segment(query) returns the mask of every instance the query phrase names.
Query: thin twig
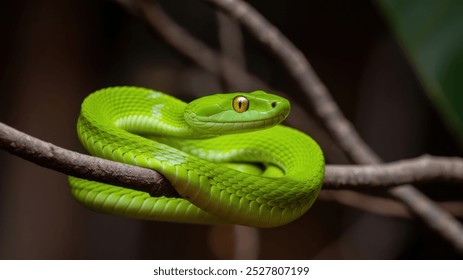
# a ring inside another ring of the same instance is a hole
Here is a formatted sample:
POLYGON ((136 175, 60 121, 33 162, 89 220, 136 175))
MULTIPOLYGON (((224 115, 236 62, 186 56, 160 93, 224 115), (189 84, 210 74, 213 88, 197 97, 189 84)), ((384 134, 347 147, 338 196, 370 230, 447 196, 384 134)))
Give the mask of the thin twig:
POLYGON ((147 23, 171 45, 182 53, 191 58, 194 62, 215 75, 221 77, 223 73, 222 71, 223 67, 227 68, 229 75, 223 76, 227 84, 233 85, 240 84, 241 90, 246 91, 255 90, 255 85, 261 85, 263 89, 268 89, 268 86, 260 80, 248 74, 236 63, 229 58, 225 58, 213 51, 200 41, 191 36, 182 28, 176 24, 164 13, 159 4, 154 1, 148 0, 142 0, 122 1, 118 0, 117 2, 137 16, 144 18, 147 23), (177 38, 183 38, 179 41, 177 38))
MULTIPOLYGON (((313 106, 314 110, 324 123, 329 132, 357 164, 374 164, 380 162, 380 159, 361 138, 353 126, 345 117, 330 94, 327 88, 315 72, 302 52, 298 49, 275 27, 266 20, 259 12, 242 0, 202 0, 215 6, 240 22, 263 44, 271 50, 280 60, 298 83, 313 106)), ((440 208, 432 201, 411 185, 403 185, 390 190, 391 194, 406 204, 415 214, 423 219, 427 225, 435 230, 450 241, 459 251, 463 253, 463 227, 456 219, 440 208)))
POLYGON ((229 84, 227 81, 234 81, 235 71, 231 71, 228 66, 226 61, 231 60, 239 67, 236 68, 246 70, 246 60, 243 49, 243 42, 242 33, 240 29, 240 25, 234 20, 231 19, 226 15, 219 11, 216 11, 219 39, 221 54, 221 76, 225 82, 224 88, 226 92, 233 91, 236 84, 229 84))
POLYGON ((357 190, 364 189, 377 189, 380 187, 391 187, 402 184, 441 182, 448 182, 458 184, 463 184, 463 160, 460 158, 437 157, 429 155, 425 155, 420 157, 390 163, 360 166, 330 165, 326 166, 324 183, 326 188, 333 189, 347 189, 351 187, 357 190))

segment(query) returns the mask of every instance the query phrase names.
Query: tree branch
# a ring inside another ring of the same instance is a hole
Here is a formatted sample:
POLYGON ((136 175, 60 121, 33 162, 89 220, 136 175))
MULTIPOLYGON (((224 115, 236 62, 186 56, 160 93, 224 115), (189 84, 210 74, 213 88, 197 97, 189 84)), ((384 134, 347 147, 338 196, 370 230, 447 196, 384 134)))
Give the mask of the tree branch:
MULTIPOLYGON (((17 130, 0 122, 0 148, 5 150, 12 154, 42 166, 68 175, 131 188, 147 192, 154 196, 178 196, 163 175, 153 170, 82 154, 62 148, 52 144, 33 137, 17 130)), ((446 182, 463 184, 463 158, 454 157, 450 158, 426 155, 418 158, 382 164, 362 166, 354 165, 327 165, 323 189, 342 190, 375 190, 382 188, 394 187, 399 184, 408 183, 446 182)))
POLYGON ((450 158, 446 157, 437 157, 429 155, 425 155, 417 158, 398 161, 390 163, 359 166, 331 165, 326 165, 324 185, 331 189, 353 189, 357 190, 372 189, 378 189, 378 187, 391 187, 403 184, 425 183, 438 182, 447 182, 459 184, 463 184, 463 159, 455 157, 450 158))
MULTIPOLYGON (((265 46, 269 48, 282 63, 297 82, 313 107, 314 112, 318 115, 330 133, 343 149, 358 164, 374 164, 379 163, 380 159, 361 138, 351 123, 345 117, 330 94, 327 88, 319 78, 302 52, 295 47, 279 30, 267 21, 259 12, 242 0, 202 0, 215 6, 240 22, 265 46)), ((440 208, 432 201, 411 185, 402 185, 390 190, 391 194, 399 199, 404 203, 429 226, 446 238, 461 252, 463 252, 463 227, 456 219, 440 208)))
POLYGON ((74 152, 54 145, 31 136, 8 126, 0 122, 0 148, 5 150, 15 155, 44 167, 69 175, 86 179, 93 180, 115 185, 122 186, 147 192, 154 196, 178 196, 175 190, 171 187, 169 182, 159 173, 153 170, 107 160, 74 152))

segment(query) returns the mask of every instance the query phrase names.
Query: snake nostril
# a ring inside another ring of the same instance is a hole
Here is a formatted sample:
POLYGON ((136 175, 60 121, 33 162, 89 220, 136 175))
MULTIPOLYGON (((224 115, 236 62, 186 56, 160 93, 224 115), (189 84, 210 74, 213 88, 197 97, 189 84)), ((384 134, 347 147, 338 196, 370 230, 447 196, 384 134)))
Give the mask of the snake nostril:
POLYGON ((276 107, 278 103, 275 101, 271 103, 271 107, 274 108, 276 107))

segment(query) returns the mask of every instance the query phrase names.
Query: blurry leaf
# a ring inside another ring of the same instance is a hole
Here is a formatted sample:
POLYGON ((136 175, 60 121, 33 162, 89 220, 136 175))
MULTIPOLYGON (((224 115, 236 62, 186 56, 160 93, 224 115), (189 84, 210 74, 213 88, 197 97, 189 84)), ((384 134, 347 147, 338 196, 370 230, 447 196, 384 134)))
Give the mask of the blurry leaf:
POLYGON ((414 68, 426 91, 442 114, 441 114, 458 136, 461 143, 463 143, 463 0, 445 0, 441 1, 431 0, 420 1, 416 0, 377 0, 385 16, 408 58, 414 68))

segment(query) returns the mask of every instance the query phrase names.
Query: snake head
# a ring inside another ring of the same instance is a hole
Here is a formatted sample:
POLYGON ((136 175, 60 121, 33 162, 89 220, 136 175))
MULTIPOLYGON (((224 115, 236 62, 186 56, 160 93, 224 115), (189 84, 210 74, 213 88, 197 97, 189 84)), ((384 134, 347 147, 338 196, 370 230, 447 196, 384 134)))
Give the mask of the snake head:
POLYGON ((216 135, 238 133, 267 128, 281 123, 287 116, 290 110, 290 105, 289 101, 279 96, 267 93, 261 90, 250 93, 237 93, 217 94, 201 97, 191 102, 186 106, 184 114, 185 120, 193 130, 200 132, 206 135, 216 135))

